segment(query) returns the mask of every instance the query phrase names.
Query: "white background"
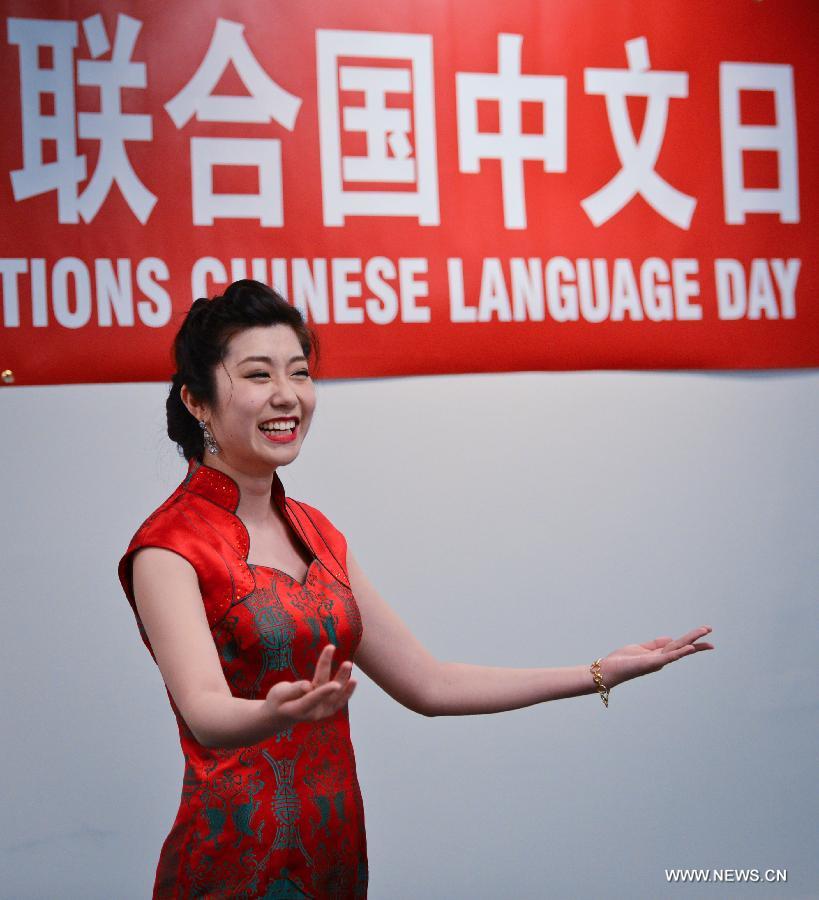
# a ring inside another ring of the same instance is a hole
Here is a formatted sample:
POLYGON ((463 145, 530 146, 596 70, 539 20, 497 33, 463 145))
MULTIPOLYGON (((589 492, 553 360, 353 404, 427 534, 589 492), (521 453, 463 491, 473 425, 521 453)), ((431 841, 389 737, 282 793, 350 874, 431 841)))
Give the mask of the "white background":
MULTIPOLYGON (((367 818, 372 900, 699 896, 814 897, 819 875, 816 852, 817 655, 816 604, 819 581, 819 371, 772 373, 540 373, 330 382, 320 385, 317 415, 301 459, 281 474, 289 494, 318 506, 342 529, 372 581, 439 659, 520 667, 585 664, 621 645, 710 623, 717 649, 613 690, 608 710, 592 695, 498 715, 426 719, 399 706, 364 677, 351 702, 351 724, 367 818), (665 867, 788 868, 788 885, 666 885, 665 867)), ((2 389, 2 656, 3 741, 0 893, 5 898, 144 898, 150 895, 159 849, 177 810, 183 770, 176 727, 158 671, 145 649, 116 577, 116 564, 135 528, 179 483, 186 468, 164 433, 165 384, 2 389)))

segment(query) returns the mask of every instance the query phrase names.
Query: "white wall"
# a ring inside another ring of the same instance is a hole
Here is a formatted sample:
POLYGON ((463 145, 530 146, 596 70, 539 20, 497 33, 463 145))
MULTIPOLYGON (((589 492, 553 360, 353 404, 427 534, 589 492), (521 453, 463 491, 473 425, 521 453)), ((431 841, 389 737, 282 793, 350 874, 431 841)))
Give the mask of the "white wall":
MULTIPOLYGON (((341 527, 373 581, 427 646, 442 659, 515 666, 584 664, 621 645, 710 623, 718 649, 614 690, 608 712, 594 695, 494 716, 424 719, 398 706, 363 677, 351 704, 351 721, 367 815, 372 900, 702 896, 814 897, 819 874, 815 849, 817 701, 816 595, 819 582, 819 371, 762 374, 622 373, 516 374, 325 383, 305 452, 283 478, 290 494, 318 505, 341 527), (788 885, 667 886, 665 867, 788 868, 788 885)), ((116 563, 138 523, 176 486, 185 469, 163 431, 165 385, 110 385, 1 390, 3 528, 2 679, 4 745, 0 891, 6 898, 141 898, 149 896, 157 855, 178 806, 183 765, 175 726, 158 671, 144 648, 115 574, 116 563)))

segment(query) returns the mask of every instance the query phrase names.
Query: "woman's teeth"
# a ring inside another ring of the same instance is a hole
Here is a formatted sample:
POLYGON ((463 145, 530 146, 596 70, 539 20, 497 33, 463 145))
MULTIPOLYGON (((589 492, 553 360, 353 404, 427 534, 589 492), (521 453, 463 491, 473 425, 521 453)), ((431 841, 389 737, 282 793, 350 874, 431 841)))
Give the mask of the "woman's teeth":
POLYGON ((294 430, 296 426, 294 419, 286 422, 276 422, 259 426, 260 430, 268 432, 290 432, 294 430))

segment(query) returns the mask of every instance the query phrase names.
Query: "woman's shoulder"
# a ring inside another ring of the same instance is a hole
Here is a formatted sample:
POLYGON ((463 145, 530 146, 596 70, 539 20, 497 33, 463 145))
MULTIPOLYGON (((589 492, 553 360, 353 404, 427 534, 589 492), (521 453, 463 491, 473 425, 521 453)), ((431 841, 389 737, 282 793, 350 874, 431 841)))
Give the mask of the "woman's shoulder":
POLYGON ((141 524, 132 537, 131 544, 137 543, 163 536, 187 540, 206 537, 214 530, 221 532, 225 530, 225 524, 236 517, 231 512, 235 503, 230 497, 224 498, 222 494, 228 480, 211 469, 191 464, 186 476, 169 497, 158 506, 141 524))
POLYGON ((184 515, 185 495, 181 488, 177 488, 168 498, 148 515, 135 531, 129 543, 129 549, 143 543, 151 538, 164 533, 170 534, 184 528, 184 515))
POLYGON ((252 590, 255 582, 246 562, 248 542, 247 531, 236 516, 197 493, 184 489, 184 484, 149 515, 136 531, 118 565, 118 576, 128 600, 134 605, 133 572, 133 559, 140 550, 150 548, 169 550, 185 559, 196 571, 211 626, 220 620, 232 603, 252 590))
POLYGON ((180 522, 180 510, 178 506, 180 492, 177 490, 158 507, 140 524, 129 541, 126 549, 118 564, 118 573, 128 595, 132 592, 131 579, 131 567, 134 555, 141 549, 152 547, 176 551, 183 539, 183 529, 180 522))
POLYGON ((227 529, 219 520, 221 511, 197 495, 185 489, 185 481, 141 523, 132 536, 119 564, 120 577, 129 573, 131 560, 138 550, 150 547, 171 550, 186 558, 196 566, 196 561, 207 547, 214 544, 214 537, 227 529))
POLYGON ((322 530, 343 536, 339 528, 322 512, 317 508, 303 501, 287 496, 285 502, 291 515, 297 518, 301 521, 308 523, 316 530, 322 530))
POLYGON ((333 524, 329 518, 316 507, 288 496, 285 501, 289 517, 292 525, 317 558, 343 583, 349 585, 346 563, 347 547, 346 538, 340 529, 333 524))

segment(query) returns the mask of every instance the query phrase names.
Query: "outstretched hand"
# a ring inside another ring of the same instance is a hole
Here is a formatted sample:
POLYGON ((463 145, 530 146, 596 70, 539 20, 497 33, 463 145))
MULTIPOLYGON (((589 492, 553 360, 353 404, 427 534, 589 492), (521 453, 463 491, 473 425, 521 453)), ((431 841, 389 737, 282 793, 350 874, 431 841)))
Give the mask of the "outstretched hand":
POLYGON ((355 689, 356 681, 351 678, 352 662, 346 661, 340 665, 334 679, 330 679, 332 660, 335 649, 334 645, 328 644, 323 649, 317 660, 313 681, 281 682, 274 685, 267 694, 265 701, 274 720, 281 729, 301 721, 314 721, 331 716, 345 705, 355 689))
POLYGON ((610 688, 629 680, 649 673, 658 671, 666 665, 699 651, 715 649, 712 644, 699 640, 713 630, 708 626, 702 626, 675 640, 670 637, 664 636, 642 644, 631 644, 611 653, 601 661, 601 675, 606 686, 610 688))

